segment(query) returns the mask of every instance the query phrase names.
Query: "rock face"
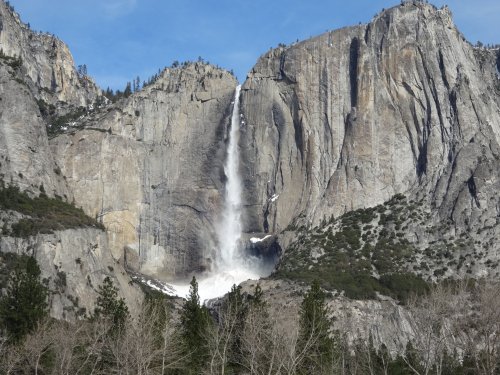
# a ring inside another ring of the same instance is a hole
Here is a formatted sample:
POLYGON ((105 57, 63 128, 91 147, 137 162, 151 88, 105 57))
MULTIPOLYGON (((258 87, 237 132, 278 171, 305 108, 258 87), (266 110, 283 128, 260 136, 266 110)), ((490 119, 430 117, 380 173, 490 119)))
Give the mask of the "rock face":
POLYGON ((113 282, 119 289, 121 294, 125 299, 132 314, 139 313, 139 307, 142 300, 142 294, 138 288, 129 286, 130 279, 121 265, 114 260, 108 250, 107 235, 102 230, 90 229, 73 229, 57 232, 51 235, 40 235, 24 239, 8 237, 0 237, 0 252, 10 252, 35 256, 42 272, 41 278, 49 280, 50 298, 50 315, 58 319, 72 319, 93 313, 97 296, 98 287, 105 277, 110 277, 113 282))
POLYGON ((197 63, 174 69, 166 69, 154 84, 83 121, 80 125, 85 129, 61 135, 51 140, 51 146, 78 206, 82 206, 89 215, 99 217, 109 231, 111 251, 116 259, 127 257, 128 265, 137 271, 166 280, 210 267, 211 252, 215 246, 214 228, 221 210, 221 194, 224 189, 224 175, 223 168, 227 130, 236 81, 229 73, 205 64, 197 63))
POLYGON ((87 106, 95 102, 101 91, 89 77, 79 75, 75 68, 73 58, 67 46, 61 41, 52 35, 34 32, 26 25, 22 23, 18 15, 14 13, 4 1, 0 1, 0 48, 6 56, 21 57, 26 76, 40 89, 39 97, 48 103, 55 104, 59 102, 75 106, 87 106))
POLYGON ((397 193, 425 199, 436 214, 435 220, 450 218, 457 230, 471 232, 486 225, 491 229, 490 238, 498 237, 500 172, 500 118, 499 99, 500 85, 496 69, 497 51, 475 48, 467 42, 453 24, 450 11, 419 2, 407 2, 378 15, 368 24, 336 30, 285 48, 274 49, 262 56, 250 73, 242 89, 242 109, 246 122, 241 138, 247 220, 246 231, 279 233, 298 217, 303 225, 318 224, 323 218, 336 217, 345 212, 382 203, 397 193))
MULTIPOLYGON (((368 340, 371 335, 374 346, 379 347, 383 342, 393 356, 400 354, 414 334, 414 328, 411 323, 412 319, 409 309, 404 306, 399 305, 393 300, 389 298, 384 298, 380 300, 353 300, 340 296, 330 296, 325 299, 328 315, 332 322, 331 331, 346 335, 348 343, 352 344, 358 340, 368 340)), ((308 288, 302 285, 283 280, 268 280, 259 280, 258 284, 263 292, 263 297, 271 317, 280 317, 275 322, 281 331, 292 336, 299 328, 299 317, 302 299, 297 297, 306 293, 308 288)), ((256 283, 252 281, 242 283, 242 292, 250 294, 254 293, 256 283)))
POLYGON ((101 91, 89 77, 78 74, 74 66, 74 62, 67 46, 55 37, 47 34, 36 33, 29 29, 10 8, 4 1, 0 1, 0 146, 0 172, 3 181, 17 185, 31 193, 39 193, 41 185, 49 196, 58 195, 72 201, 72 195, 68 190, 58 167, 49 149, 46 126, 41 110, 52 111, 54 116, 66 113, 74 108, 91 106, 101 97, 101 91))
POLYGON ((42 185, 48 195, 70 196, 60 172, 50 151, 45 124, 40 114, 35 98, 26 83, 19 78, 19 71, 0 61, 0 174, 2 181, 15 184, 23 190, 38 194, 42 185))
MULTIPOLYGON (((260 58, 242 87, 241 108, 244 119, 240 135, 241 168, 244 190, 244 238, 269 238, 250 250, 273 257, 282 251, 273 241, 276 236, 283 250, 296 239, 292 227, 310 228, 327 218, 360 208, 375 206, 402 192, 409 202, 419 201, 433 226, 448 221, 447 238, 463 235, 489 253, 487 260, 499 259, 500 175, 500 52, 471 46, 453 24, 449 10, 415 1, 384 11, 366 25, 339 29, 290 46, 271 50, 260 58)), ((237 82, 230 73, 201 62, 165 69, 156 82, 127 98, 110 105, 90 79, 76 71, 67 46, 52 36, 34 33, 0 0, 0 171, 2 180, 36 195, 44 187, 48 195, 65 197, 105 224, 107 235, 79 232, 72 235, 82 239, 77 248, 83 249, 98 242, 103 255, 96 262, 112 263, 111 257, 135 271, 166 281, 210 268, 216 243, 214 227, 219 223, 225 180, 223 168, 233 96, 237 82), (46 108, 52 106, 56 114, 66 114, 77 107, 95 107, 48 141, 46 108)), ((38 239, 35 248, 52 250, 42 264, 72 264, 74 257, 55 260, 66 248, 57 249, 58 237, 66 232, 38 239)), ((425 226, 410 233, 427 247, 425 226)), ((81 291, 81 298, 90 301, 91 292, 81 291)), ((14 251, 17 244, 4 240, 5 246, 14 251)), ((78 278, 79 268, 64 271, 78 278)), ((69 240, 60 239, 62 244, 73 245, 69 240)))
MULTIPOLYGON (((41 113, 41 108, 51 106, 55 115, 69 111, 73 108, 92 105, 101 95, 100 89, 87 77, 80 76, 75 69, 72 57, 66 45, 51 35, 33 33, 4 2, 0 1, 0 177, 1 186, 13 184, 33 197, 44 191, 50 197, 58 196, 71 203, 73 196, 50 148, 46 128, 47 124, 41 113)), ((106 276, 110 277, 117 286, 132 312, 136 311, 143 295, 137 287, 129 285, 130 278, 126 274, 123 265, 114 260, 109 250, 109 241, 106 232, 89 228, 58 231, 53 234, 41 234, 24 239, 9 237, 2 233, 0 237, 0 253, 9 252, 34 255, 40 265, 43 277, 49 279, 52 292, 50 304, 51 315, 57 318, 71 319, 93 311, 98 287, 106 276)), ((6 221, 13 223, 22 217, 14 212, 0 212, 0 219, 4 225, 6 221)))
MULTIPOLYGON (((13 184, 33 195, 44 191, 50 196, 59 196, 83 208, 88 215, 98 218, 107 227, 107 236, 103 244, 103 250, 136 271, 164 279, 176 278, 209 268, 215 246, 214 227, 218 222, 225 179, 223 167, 232 99, 237 82, 228 72, 203 63, 187 64, 175 69, 165 69, 155 83, 126 99, 104 106, 100 91, 89 78, 76 72, 69 49, 55 37, 32 32, 2 0, 0 4, 0 47, 2 51, 0 62, 0 173, 5 184, 13 184), (67 132, 48 140, 49 121, 81 107, 87 107, 83 116, 71 117, 71 123, 58 129, 67 132), (51 111, 50 118, 44 113, 51 111)), ((3 251, 13 251, 14 246, 4 247, 3 251)), ((89 246, 93 239, 86 238, 89 246)))

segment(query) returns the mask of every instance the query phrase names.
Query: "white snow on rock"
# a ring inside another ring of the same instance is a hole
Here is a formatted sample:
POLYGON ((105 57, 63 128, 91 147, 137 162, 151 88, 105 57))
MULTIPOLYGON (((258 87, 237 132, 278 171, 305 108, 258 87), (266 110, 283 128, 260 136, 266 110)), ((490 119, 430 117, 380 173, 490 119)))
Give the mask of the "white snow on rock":
POLYGON ((256 243, 261 242, 272 236, 270 235, 266 235, 265 237, 261 238, 254 237, 250 238, 250 242, 252 243, 256 243))

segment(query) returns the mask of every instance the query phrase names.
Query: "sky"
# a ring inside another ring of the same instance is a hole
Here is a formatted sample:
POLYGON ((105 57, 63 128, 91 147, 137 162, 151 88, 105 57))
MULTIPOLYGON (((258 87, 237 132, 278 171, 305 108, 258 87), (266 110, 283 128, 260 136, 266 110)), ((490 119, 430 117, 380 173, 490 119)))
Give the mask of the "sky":
MULTIPOLYGON (((281 43, 289 44, 337 28, 367 22, 382 9, 398 4, 399 0, 172 0, 9 0, 24 22, 29 23, 32 29, 52 33, 68 44, 77 65, 86 64, 89 73, 102 88, 123 89, 127 81, 131 81, 138 76, 144 80, 174 61, 192 61, 200 58, 234 72, 240 81, 244 81, 246 75, 261 54, 281 43)), ((438 7, 447 4, 453 12, 455 22, 468 40, 474 43, 479 40, 484 43, 500 44, 500 0, 430 0, 438 7)))

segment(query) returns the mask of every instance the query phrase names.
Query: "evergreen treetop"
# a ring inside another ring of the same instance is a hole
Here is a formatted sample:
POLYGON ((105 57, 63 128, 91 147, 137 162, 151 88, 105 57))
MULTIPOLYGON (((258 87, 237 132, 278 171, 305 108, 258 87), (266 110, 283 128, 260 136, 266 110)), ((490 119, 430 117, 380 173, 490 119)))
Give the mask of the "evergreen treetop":
POLYGON ((110 319, 113 325, 112 329, 115 330, 123 328, 125 322, 129 315, 129 311, 124 299, 118 297, 118 289, 113 284, 112 280, 108 277, 103 280, 103 284, 99 286, 98 292, 99 296, 97 298, 97 306, 95 310, 95 317, 101 316, 110 319))
POLYGON ((18 266, 12 274, 6 295, 0 301, 0 320, 1 324, 8 334, 10 340, 14 342, 18 342, 35 329, 39 321, 47 315, 47 301, 48 291, 46 286, 41 283, 40 278, 41 272, 39 267, 35 258, 29 257, 25 263, 18 266))
POLYGON ((207 358, 207 345, 208 331, 210 319, 207 308, 200 304, 200 300, 198 292, 198 284, 194 275, 190 284, 190 291, 187 299, 182 308, 180 319, 181 324, 180 331, 181 337, 186 355, 190 360, 193 373, 198 373, 207 358))
POLYGON ((336 354, 336 346, 335 341, 329 334, 331 323, 327 315, 327 309, 325 300, 326 296, 325 292, 321 288, 319 283, 316 279, 312 284, 310 289, 306 294, 301 305, 300 312, 299 348, 304 354, 304 359, 299 367, 299 373, 304 374, 313 374, 331 373, 333 367, 336 354))

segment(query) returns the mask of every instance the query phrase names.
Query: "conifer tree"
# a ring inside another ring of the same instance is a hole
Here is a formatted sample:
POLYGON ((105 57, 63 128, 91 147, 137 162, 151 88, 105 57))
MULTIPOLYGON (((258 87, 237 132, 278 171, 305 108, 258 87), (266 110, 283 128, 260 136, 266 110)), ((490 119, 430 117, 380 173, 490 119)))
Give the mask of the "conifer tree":
POLYGON ((322 290, 318 281, 314 281, 310 289, 303 299, 300 310, 300 327, 298 348, 303 354, 303 360, 299 368, 299 373, 304 374, 319 374, 332 372, 335 354, 335 342, 329 335, 330 321, 327 315, 327 310, 325 300, 325 294, 322 290))
POLYGON ((35 329, 39 321, 47 315, 47 287, 42 284, 40 280, 41 271, 34 257, 29 257, 24 265, 17 266, 10 280, 6 295, 0 301, 0 321, 8 334, 9 338, 12 342, 18 342, 35 329))
POLYGON ((180 317, 181 327, 181 336, 186 354, 190 360, 189 362, 190 372, 194 374, 199 373, 207 358, 207 339, 208 329, 210 322, 208 311, 205 307, 201 305, 198 292, 198 284, 195 277, 193 276, 190 286, 189 296, 183 306, 180 317))
POLYGON ((254 291, 253 295, 249 296, 250 303, 252 307, 259 308, 261 308, 265 306, 265 302, 263 299, 263 292, 261 287, 260 284, 257 284, 254 289, 254 291))
POLYGON ((109 100, 112 100, 114 96, 114 94, 113 90, 109 87, 108 86, 104 94, 109 100))
POLYGON ((110 319, 113 325, 112 330, 116 331, 122 329, 129 314, 128 308, 123 298, 118 298, 118 289, 113 284, 112 280, 108 277, 106 277, 102 285, 100 285, 98 291, 97 306, 95 310, 95 317, 99 317, 102 316, 110 319))
POLYGON ((127 82, 126 88, 125 89, 123 93, 123 95, 125 98, 129 97, 132 93, 132 87, 130 82, 127 82))
POLYGON ((237 373, 241 363, 241 341, 245 326, 246 317, 248 312, 248 307, 241 292, 241 286, 233 285, 230 292, 228 294, 224 309, 224 318, 228 319, 232 322, 231 325, 228 346, 229 349, 228 354, 228 368, 237 373))
POLYGON ((135 80, 133 82, 133 90, 134 92, 138 92, 140 89, 140 78, 138 75, 135 80))

